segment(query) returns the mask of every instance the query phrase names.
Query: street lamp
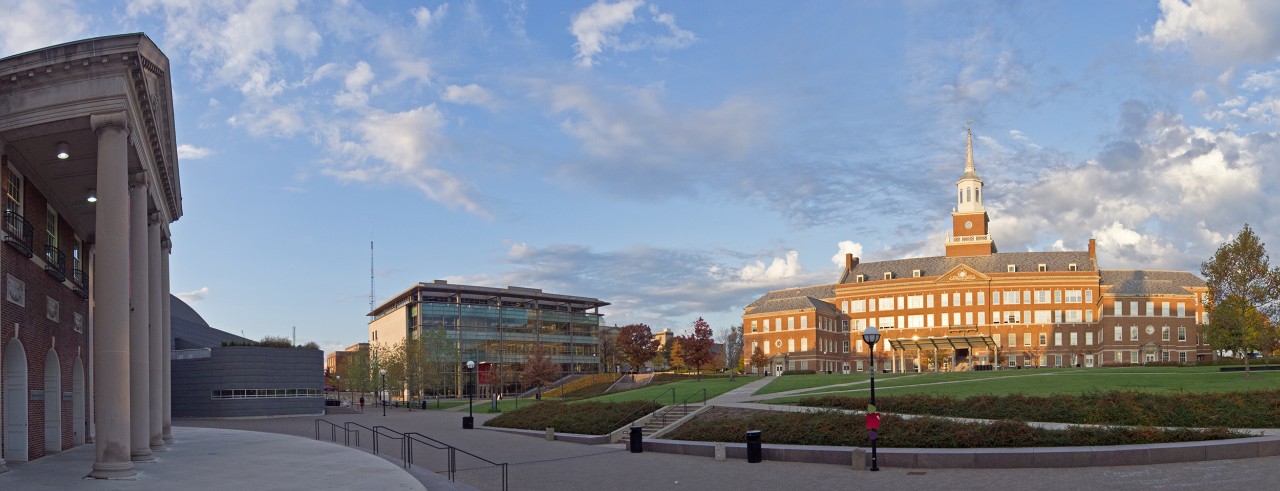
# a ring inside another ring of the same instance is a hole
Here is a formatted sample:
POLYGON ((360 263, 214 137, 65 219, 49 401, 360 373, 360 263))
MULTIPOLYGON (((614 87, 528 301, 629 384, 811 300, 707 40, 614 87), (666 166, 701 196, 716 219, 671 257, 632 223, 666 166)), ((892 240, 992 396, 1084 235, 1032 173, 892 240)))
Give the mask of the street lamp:
POLYGON ((386 379, 387 369, 380 369, 379 372, 381 376, 382 386, 382 392, 380 395, 381 403, 383 411, 383 416, 386 417, 386 409, 387 403, 386 399, 388 395, 386 387, 386 379))
POLYGON ((472 384, 468 391, 469 399, 468 416, 464 417, 463 424, 464 429, 474 429, 473 409, 475 385, 475 372, 476 364, 474 361, 468 360, 465 365, 472 375, 472 384))
POLYGON ((338 398, 338 402, 339 409, 341 406, 341 388, 340 384, 341 378, 340 374, 335 376, 337 386, 338 398))
POLYGON ((877 454, 877 439, 876 430, 879 426, 879 416, 875 406, 875 395, 874 376, 876 369, 874 360, 875 358, 875 346, 880 339, 880 334, 878 330, 875 326, 868 326, 864 331, 862 335, 864 342, 868 344, 870 348, 869 352, 870 364, 870 404, 867 411, 867 424, 869 431, 869 436, 872 446, 872 457, 870 471, 878 471, 877 454))

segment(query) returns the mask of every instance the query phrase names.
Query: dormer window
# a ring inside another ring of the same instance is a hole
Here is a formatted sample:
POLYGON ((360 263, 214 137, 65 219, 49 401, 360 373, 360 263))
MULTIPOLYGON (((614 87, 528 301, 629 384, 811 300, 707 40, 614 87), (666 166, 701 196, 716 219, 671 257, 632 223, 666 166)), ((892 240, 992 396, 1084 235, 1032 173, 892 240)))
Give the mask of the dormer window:
POLYGON ((1012 273, 1016 272, 1017 270, 1016 265, 1012 264, 1008 264, 1010 265, 1007 265, 1007 272, 1012 273))
POLYGON ((857 274, 855 278, 855 282, 860 283, 865 281, 865 275, 861 274, 857 274))
POLYGON ((1037 267, 1037 271, 1040 272, 1046 272, 1047 268, 1046 264, 1038 264, 1037 267))
POLYGON ((913 270, 913 276, 914 278, 918 278, 921 277, 921 270, 917 269, 915 270, 913 270))
POLYGON ((1070 263, 1068 266, 1068 271, 1073 271, 1071 272, 1077 271, 1077 265, 1074 263, 1070 263))
POLYGON ((893 279, 893 273, 891 272, 885 272, 883 276, 884 281, 885 280, 889 280, 893 279))

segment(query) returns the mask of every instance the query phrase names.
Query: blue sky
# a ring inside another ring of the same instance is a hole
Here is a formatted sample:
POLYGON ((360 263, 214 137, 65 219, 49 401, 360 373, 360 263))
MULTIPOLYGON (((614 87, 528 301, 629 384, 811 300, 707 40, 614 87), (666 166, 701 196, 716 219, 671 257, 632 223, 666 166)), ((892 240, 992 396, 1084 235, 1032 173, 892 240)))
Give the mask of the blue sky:
POLYGON ((682 332, 704 316, 718 332, 739 320, 742 307, 767 290, 835 281, 844 251, 869 261, 942 254, 954 184, 963 170, 966 121, 972 120, 978 172, 986 182, 993 237, 1002 251, 1080 249, 1097 237, 1101 267, 1194 270, 1247 221, 1277 249, 1280 171, 1280 4, 1272 2, 944 2, 544 1, 429 2, 355 1, 8 0, 0 52, 7 55, 80 38, 144 31, 171 57, 185 214, 173 227, 172 286, 216 327, 253 338, 291 333, 330 349, 365 340, 369 290, 369 241, 376 241, 377 301, 433 278, 496 287, 515 285, 604 299, 609 323, 641 322, 682 332))

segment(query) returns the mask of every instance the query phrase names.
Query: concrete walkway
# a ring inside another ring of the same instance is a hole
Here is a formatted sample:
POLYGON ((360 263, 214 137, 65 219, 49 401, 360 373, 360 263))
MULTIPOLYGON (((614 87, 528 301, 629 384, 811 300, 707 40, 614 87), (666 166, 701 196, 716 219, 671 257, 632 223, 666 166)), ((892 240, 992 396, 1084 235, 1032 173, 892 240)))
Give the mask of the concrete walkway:
POLYGON ((140 474, 131 480, 104 480, 84 479, 94 461, 94 446, 84 445, 30 462, 20 463, 9 462, 10 471, 0 474, 0 491, 65 491, 85 490, 172 491, 227 490, 244 491, 283 490, 366 489, 417 491, 426 489, 423 484, 395 464, 359 450, 299 437, 239 430, 174 427, 175 442, 168 451, 156 453, 156 463, 134 464, 140 474))
MULTIPOLYGON (((510 490, 596 490, 619 489, 635 490, 704 489, 753 489, 775 486, 829 489, 846 489, 853 486, 889 489, 966 489, 1021 488, 1033 482, 1038 489, 1189 489, 1221 486, 1251 486, 1268 490, 1280 476, 1280 457, 1152 465, 1063 469, 922 469, 884 468, 878 473, 854 470, 850 466, 767 461, 751 465, 742 460, 716 461, 710 458, 651 452, 631 454, 620 445, 582 445, 482 429, 468 430, 461 429, 461 414, 443 411, 390 409, 385 419, 380 412, 326 417, 338 424, 348 420, 370 427, 380 424, 401 432, 417 431, 493 461, 509 463, 510 490)), ((279 418, 266 420, 182 420, 179 424, 272 431, 308 436, 314 434, 314 418, 279 418)), ((464 485, 486 490, 500 488, 500 475, 489 468, 472 465, 459 472, 457 489, 466 489, 464 485)), ((494 415, 476 414, 477 426, 494 415)))

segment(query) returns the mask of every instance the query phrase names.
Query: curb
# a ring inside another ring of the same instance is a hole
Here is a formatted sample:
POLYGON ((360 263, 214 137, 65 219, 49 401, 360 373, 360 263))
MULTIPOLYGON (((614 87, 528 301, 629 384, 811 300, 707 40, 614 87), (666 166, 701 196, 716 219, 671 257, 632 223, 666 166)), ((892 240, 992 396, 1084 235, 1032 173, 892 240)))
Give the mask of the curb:
MULTIPOLYGON (((1180 443, 1079 447, 981 448, 973 449, 924 449, 878 448, 878 463, 879 467, 912 468, 972 468, 977 469, 1048 468, 1131 466, 1280 456, 1280 436, 1263 436, 1235 439, 1180 443)), ((767 444, 762 446, 762 456, 764 460, 847 465, 862 469, 870 465, 870 454, 867 448, 855 447, 767 444), (864 462, 854 462, 855 455, 864 456, 864 462)), ((645 439, 644 451, 709 457, 714 457, 717 443, 653 439, 645 439)), ((746 443, 726 443, 726 457, 732 459, 746 459, 746 443)))

